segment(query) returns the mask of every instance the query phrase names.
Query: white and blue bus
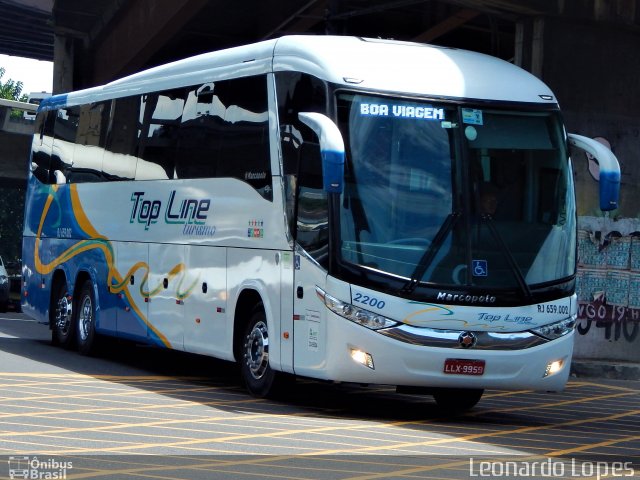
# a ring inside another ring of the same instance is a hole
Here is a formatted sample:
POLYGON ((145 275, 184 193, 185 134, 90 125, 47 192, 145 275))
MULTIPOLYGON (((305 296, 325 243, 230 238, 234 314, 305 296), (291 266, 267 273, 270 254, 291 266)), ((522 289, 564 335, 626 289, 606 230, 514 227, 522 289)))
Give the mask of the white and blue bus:
POLYGON ((485 388, 558 391, 567 383, 576 317, 576 211, 569 143, 595 155, 601 167, 601 208, 616 208, 620 171, 614 155, 595 141, 565 133, 556 97, 543 82, 512 64, 481 54, 449 48, 374 39, 321 36, 292 36, 193 57, 155 68, 95 88, 49 97, 40 104, 31 156, 24 229, 22 306, 25 312, 50 326, 54 342, 90 355, 102 335, 239 362, 246 387, 253 395, 266 396, 292 375, 332 381, 396 386, 398 391, 430 393, 445 407, 464 409, 476 405, 485 388))

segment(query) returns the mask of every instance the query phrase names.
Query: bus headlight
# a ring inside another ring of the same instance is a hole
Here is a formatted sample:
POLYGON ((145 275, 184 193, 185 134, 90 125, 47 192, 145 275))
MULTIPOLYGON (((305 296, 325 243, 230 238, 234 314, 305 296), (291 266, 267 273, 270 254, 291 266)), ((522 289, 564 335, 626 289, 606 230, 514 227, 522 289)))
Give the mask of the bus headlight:
POLYGON ((555 323, 532 329, 530 331, 534 333, 549 340, 553 340, 563 336, 571 332, 575 328, 576 322, 576 315, 565 319, 555 323))
POLYGON ((331 311, 344 318, 373 330, 392 327, 400 323, 376 313, 368 311, 347 303, 341 301, 325 292, 316 285, 316 292, 318 296, 331 311))

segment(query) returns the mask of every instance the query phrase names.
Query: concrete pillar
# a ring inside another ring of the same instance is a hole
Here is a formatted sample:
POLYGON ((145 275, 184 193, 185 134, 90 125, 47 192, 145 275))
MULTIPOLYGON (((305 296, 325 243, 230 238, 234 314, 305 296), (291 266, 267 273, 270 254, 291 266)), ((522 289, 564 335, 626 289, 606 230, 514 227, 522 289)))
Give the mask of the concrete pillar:
POLYGON ((74 65, 75 49, 75 42, 74 38, 61 34, 56 33, 54 36, 54 54, 53 77, 53 94, 67 92, 73 90, 74 65))
POLYGON ((526 17, 521 19, 516 23, 514 63, 540 78, 542 77, 542 71, 544 55, 544 39, 545 17, 526 17))

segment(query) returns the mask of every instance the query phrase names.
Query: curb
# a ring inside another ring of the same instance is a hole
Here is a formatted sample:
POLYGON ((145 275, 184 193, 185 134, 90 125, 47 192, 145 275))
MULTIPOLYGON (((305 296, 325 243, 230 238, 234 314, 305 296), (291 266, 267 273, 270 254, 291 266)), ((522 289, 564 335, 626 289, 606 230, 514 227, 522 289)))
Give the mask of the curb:
POLYGON ((601 378, 621 380, 640 380, 640 364, 634 363, 615 362, 584 360, 573 360, 571 367, 571 376, 575 377, 592 378, 601 378))

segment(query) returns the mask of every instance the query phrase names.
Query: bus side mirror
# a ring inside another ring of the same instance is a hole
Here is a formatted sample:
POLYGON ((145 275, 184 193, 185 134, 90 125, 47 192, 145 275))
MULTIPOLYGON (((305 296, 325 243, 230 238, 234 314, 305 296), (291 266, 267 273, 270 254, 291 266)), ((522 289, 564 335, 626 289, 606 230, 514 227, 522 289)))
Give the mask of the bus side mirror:
POLYGON ((618 208, 619 193, 620 187, 620 167, 617 159, 611 150, 602 144, 590 138, 575 134, 568 134, 568 143, 572 146, 582 150, 593 157, 598 162, 599 168, 599 197, 600 209, 603 211, 609 211, 618 208))
POLYGON ((335 123, 325 115, 319 113, 309 112, 302 112, 298 114, 300 121, 310 127, 318 136, 322 158, 323 186, 324 190, 329 193, 342 193, 344 181, 344 169, 345 155, 344 142, 341 134, 335 123))

